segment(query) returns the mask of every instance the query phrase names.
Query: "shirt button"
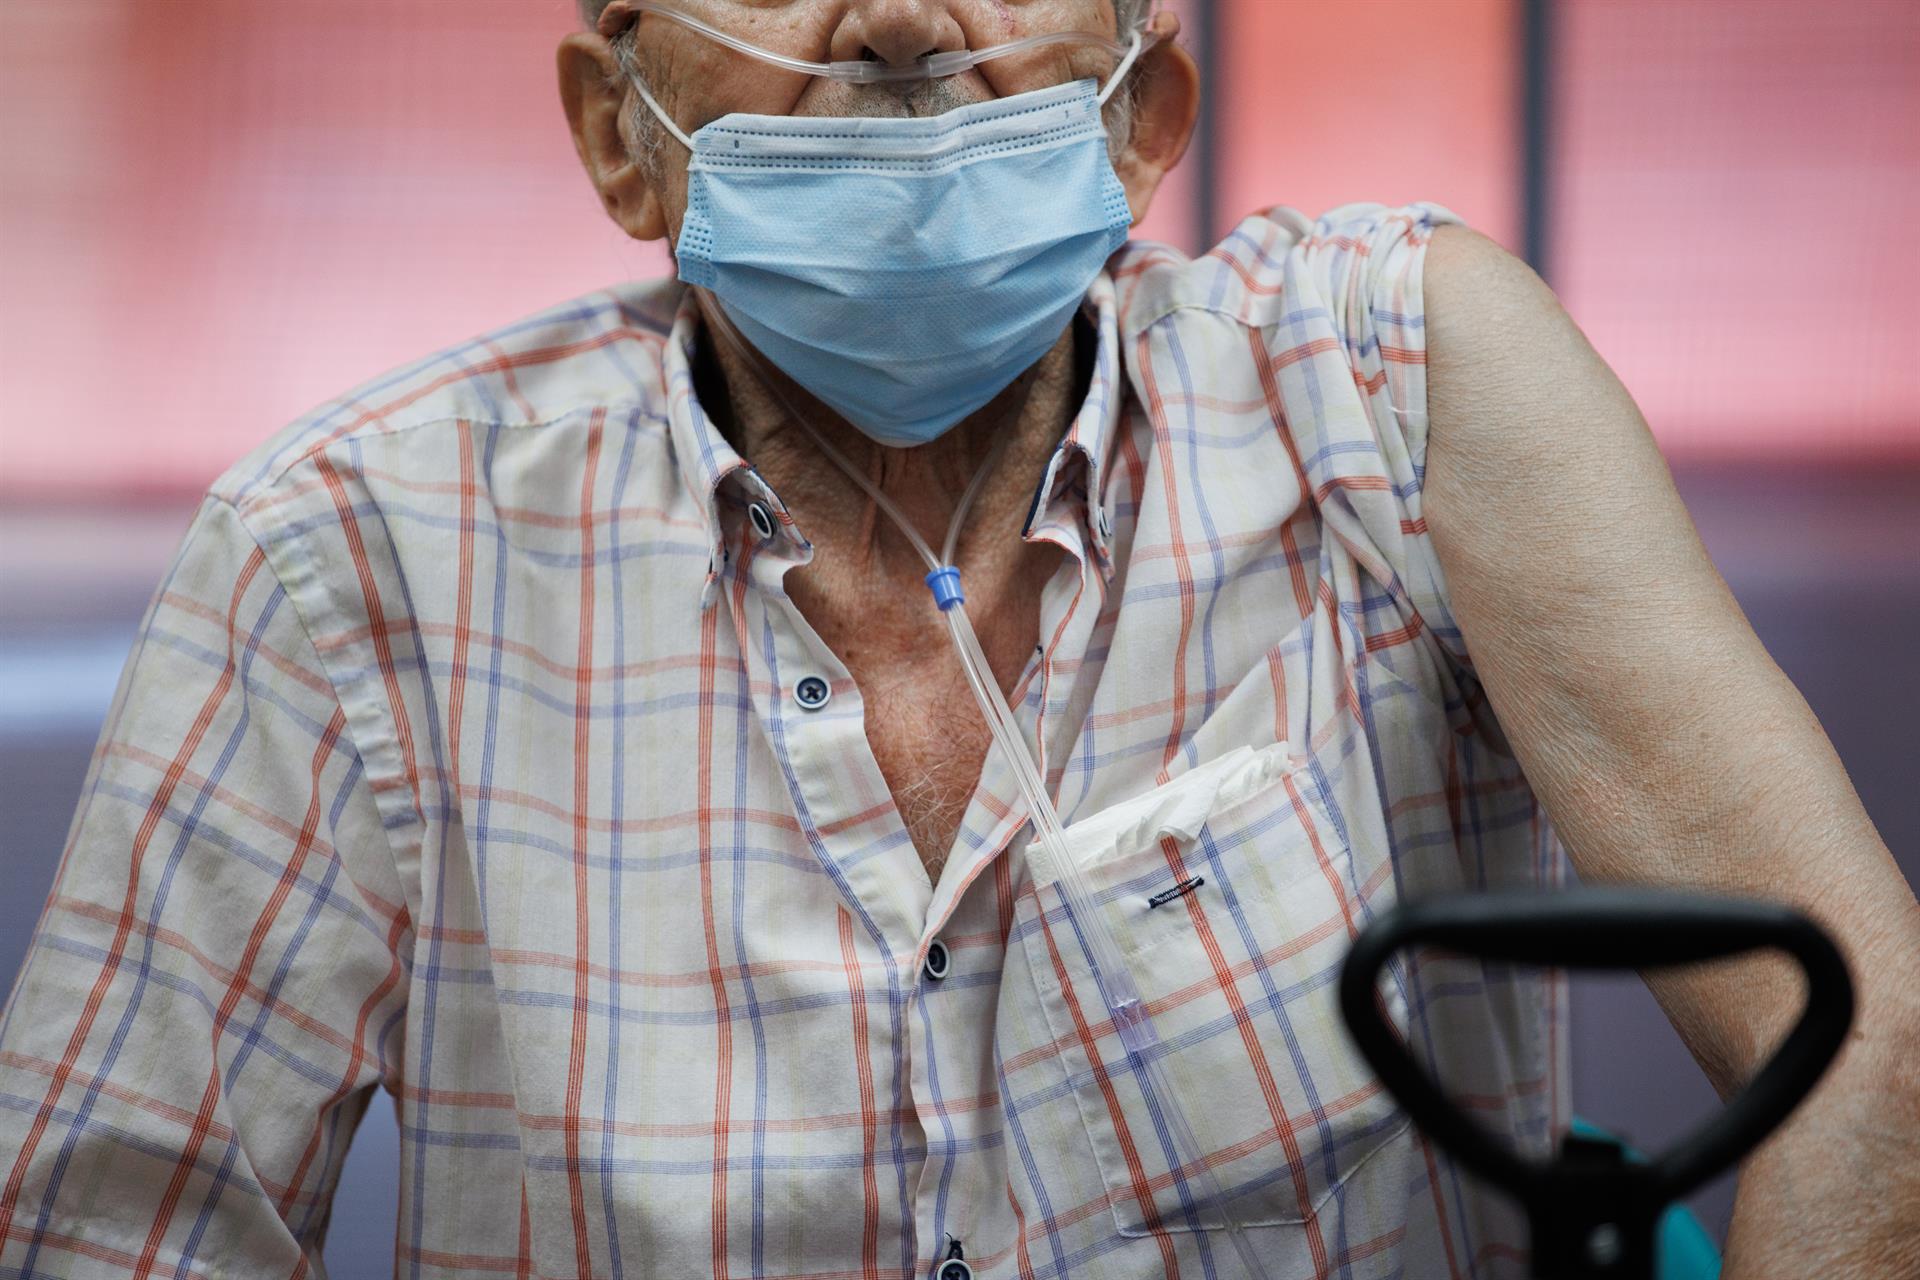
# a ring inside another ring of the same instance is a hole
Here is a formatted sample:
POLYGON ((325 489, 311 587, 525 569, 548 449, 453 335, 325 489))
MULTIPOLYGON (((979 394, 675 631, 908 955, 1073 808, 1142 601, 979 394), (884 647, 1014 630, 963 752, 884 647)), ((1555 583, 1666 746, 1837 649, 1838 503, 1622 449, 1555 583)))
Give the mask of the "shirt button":
POLYGON ((768 540, 774 536, 776 529, 774 520, 766 505, 753 501, 748 507, 749 518, 756 532, 762 540, 768 540))
POLYGON ((936 982, 945 978, 950 971, 950 954, 944 942, 936 939, 930 943, 923 964, 923 975, 927 980, 936 982))
POLYGON ((1096 515, 1096 528, 1103 541, 1111 536, 1109 518, 1104 508, 1098 508, 1096 515))
POLYGON ((831 695, 831 690, 827 681, 817 676, 808 676, 801 679, 796 685, 794 691, 795 700, 803 709, 811 711, 819 710, 827 704, 831 695))
POLYGON ((938 1280, 973 1280, 973 1273, 970 1266, 965 1260, 957 1259, 952 1259, 942 1263, 936 1274, 938 1280))

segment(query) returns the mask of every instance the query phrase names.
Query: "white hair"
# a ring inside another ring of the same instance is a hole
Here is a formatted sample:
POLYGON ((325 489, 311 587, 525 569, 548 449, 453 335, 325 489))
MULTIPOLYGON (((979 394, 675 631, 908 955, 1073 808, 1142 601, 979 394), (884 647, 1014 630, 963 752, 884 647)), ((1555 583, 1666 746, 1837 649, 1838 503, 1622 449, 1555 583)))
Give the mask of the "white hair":
MULTIPOLYGON (((1120 85, 1108 101, 1105 111, 1108 124, 1110 150, 1116 160, 1130 139, 1134 102, 1134 84, 1130 74, 1127 82, 1120 85)), ((635 158, 652 169, 665 133, 651 113, 636 102, 632 122, 632 132, 638 145, 635 158)), ((630 24, 611 43, 618 64, 624 76, 630 79, 639 76, 636 43, 637 24, 630 24)), ((1151 0, 1111 0, 1116 18, 1116 32, 1128 33, 1141 24, 1151 0)), ((597 30, 600 15, 612 0, 577 0, 580 17, 588 30, 597 30)))

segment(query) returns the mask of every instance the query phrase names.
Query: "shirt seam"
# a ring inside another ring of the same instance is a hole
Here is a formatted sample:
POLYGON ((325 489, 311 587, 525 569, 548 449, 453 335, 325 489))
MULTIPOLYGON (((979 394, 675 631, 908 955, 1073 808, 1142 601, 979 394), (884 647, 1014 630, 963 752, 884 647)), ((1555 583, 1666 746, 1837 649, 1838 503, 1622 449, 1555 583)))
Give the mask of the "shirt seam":
POLYGON ((1161 307, 1148 313, 1148 318, 1122 322, 1122 342, 1158 326, 1182 311, 1195 311, 1222 317, 1249 329, 1263 329, 1271 327, 1271 323, 1262 321, 1240 310, 1220 303, 1190 299, 1173 299, 1163 303, 1161 307))
MULTIPOLYGON (((373 785, 374 771, 373 758, 362 747, 333 668, 314 640, 314 632, 298 593, 288 584, 275 550, 270 548, 250 522, 246 511, 220 494, 211 494, 209 498, 227 507, 259 551, 278 588, 283 592, 308 649, 312 652, 341 720, 341 738, 350 746, 363 768, 355 790, 364 788, 371 807, 381 819, 379 823, 394 881, 403 894, 403 908, 412 916, 416 905, 411 899, 407 878, 401 873, 399 853, 395 847, 393 834, 385 820, 387 811, 373 785)), ((295 535, 275 545, 298 550, 304 560, 314 563, 305 553, 302 535, 295 535)), ((390 717, 376 709, 375 714, 390 725, 390 717)), ((414 794, 411 784, 403 786, 408 795, 414 794)))
POLYGON ((327 435, 305 447, 260 478, 249 480, 225 492, 217 487, 208 495, 232 508, 244 520, 247 512, 269 497, 295 469, 336 447, 373 436, 384 438, 407 435, 423 429, 461 423, 476 427, 516 431, 549 428, 583 413, 606 409, 610 419, 617 410, 630 409, 635 412, 626 416, 630 423, 635 415, 664 435, 671 433, 667 415, 640 398, 598 402, 583 402, 532 421, 503 420, 496 416, 459 413, 443 413, 389 427, 379 428, 377 418, 341 435, 327 435))

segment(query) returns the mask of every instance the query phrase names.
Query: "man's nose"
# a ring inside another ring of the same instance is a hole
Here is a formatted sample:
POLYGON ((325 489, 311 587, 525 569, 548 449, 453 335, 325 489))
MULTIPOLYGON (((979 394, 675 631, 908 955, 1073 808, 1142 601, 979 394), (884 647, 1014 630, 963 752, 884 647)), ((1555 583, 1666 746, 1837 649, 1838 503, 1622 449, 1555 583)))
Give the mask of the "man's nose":
POLYGON ((830 57, 835 60, 877 60, 893 65, 908 64, 926 54, 964 49, 967 39, 950 10, 950 0, 853 0, 835 31, 831 44, 830 57))

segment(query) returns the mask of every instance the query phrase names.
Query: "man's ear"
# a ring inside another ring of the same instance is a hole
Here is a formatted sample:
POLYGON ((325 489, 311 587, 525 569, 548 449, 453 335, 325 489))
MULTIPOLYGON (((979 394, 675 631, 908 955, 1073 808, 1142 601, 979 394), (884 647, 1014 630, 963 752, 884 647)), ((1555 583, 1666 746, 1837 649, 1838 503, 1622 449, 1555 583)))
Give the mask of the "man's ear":
POLYGON ((1126 192, 1134 224, 1141 222, 1162 179, 1182 157, 1194 131, 1201 91, 1199 68, 1190 54, 1174 42, 1179 30, 1179 19, 1168 10, 1156 14, 1151 27, 1160 40, 1140 58, 1132 74, 1134 103, 1129 144, 1115 161, 1115 170, 1126 192))
POLYGON ((625 95, 625 80, 609 42, 597 34, 577 31, 563 38, 556 53, 560 95, 577 153, 609 216, 630 236, 641 241, 661 239, 667 232, 665 213, 643 167, 633 157, 620 127, 625 95))

